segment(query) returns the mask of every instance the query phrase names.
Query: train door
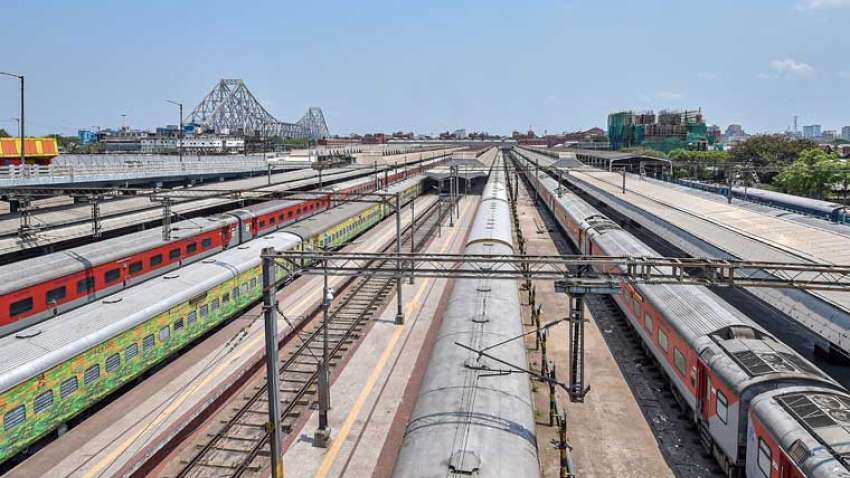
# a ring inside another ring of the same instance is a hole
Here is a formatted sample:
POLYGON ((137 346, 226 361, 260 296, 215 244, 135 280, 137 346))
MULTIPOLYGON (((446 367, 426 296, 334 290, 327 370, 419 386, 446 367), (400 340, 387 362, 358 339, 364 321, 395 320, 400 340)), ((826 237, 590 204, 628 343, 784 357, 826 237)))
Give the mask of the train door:
POLYGON ((713 440, 709 428, 708 418, 710 413, 711 399, 711 393, 710 376, 707 368, 705 364, 702 360, 697 360, 697 404, 695 413, 699 436, 701 441, 707 450, 711 451, 713 440))
POLYGON ((708 416, 710 397, 710 387, 708 383, 708 372, 706 367, 702 361, 698 359, 697 364, 697 389, 698 405, 697 410, 700 418, 704 418, 708 416))
POLYGON ((795 464, 789 458, 784 451, 781 451, 779 455, 779 478, 795 478, 801 475, 797 469, 795 464))

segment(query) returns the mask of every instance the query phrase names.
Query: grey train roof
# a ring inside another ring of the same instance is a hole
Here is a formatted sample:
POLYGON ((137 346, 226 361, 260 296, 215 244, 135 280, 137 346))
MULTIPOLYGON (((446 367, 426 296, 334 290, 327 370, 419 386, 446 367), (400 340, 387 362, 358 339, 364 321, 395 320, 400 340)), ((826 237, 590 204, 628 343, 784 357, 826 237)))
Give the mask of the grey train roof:
MULTIPOLYGON (((845 206, 836 203, 809 198, 778 192, 754 188, 746 188, 746 196, 754 198, 764 201, 777 201, 800 207, 816 210, 826 214, 830 214, 837 210, 845 209, 845 206)), ((745 191, 743 187, 733 187, 733 191, 738 194, 744 195, 745 191)))
MULTIPOLYGON (((307 218, 285 228, 285 230, 305 239, 310 237, 360 212, 368 209, 376 205, 376 203, 362 202, 352 202, 348 203, 344 203, 323 214, 317 215, 307 218)), ((387 192, 391 193, 401 192, 414 185, 423 181, 423 175, 417 175, 400 182, 390 185, 387 192)), ((390 201, 394 204, 394 200, 390 201)))
POLYGON ((850 478, 850 395, 845 392, 811 387, 791 387, 765 393, 754 399, 751 405, 752 412, 771 432, 781 446, 808 478, 850 478))
POLYGON ((221 216, 212 216, 180 221, 172 224, 173 230, 171 241, 163 241, 161 228, 151 229, 85 245, 5 265, 0 266, 0 295, 12 292, 55 278, 78 272, 97 265, 110 262, 157 247, 163 246, 200 233, 217 229, 235 221, 221 216), (26 271, 25 275, 20 271, 26 271))
POLYGON ((261 250, 266 247, 287 249, 300 242, 299 237, 279 231, 245 244, 117 293, 0 339, 0 392, 7 389, 71 358, 106 340, 156 316, 259 264, 261 250))
MULTIPOLYGON (((522 334, 521 315, 516 281, 482 279, 456 279, 440 327, 394 469, 394 477, 424 476, 429 477, 469 474, 480 477, 535 477, 540 475, 535 436, 535 426, 528 375, 523 374, 499 375, 495 372, 506 367, 458 347, 455 342, 479 348, 522 334)), ((512 244, 508 235, 508 242, 479 240, 482 234, 489 237, 490 233, 481 231, 492 216, 510 215, 508 203, 495 198, 480 202, 465 250, 467 254, 512 254, 512 244)), ((502 360, 525 367, 527 362, 525 350, 521 341, 513 341, 488 351, 502 360)), ((498 173, 490 178, 498 181, 498 173)))

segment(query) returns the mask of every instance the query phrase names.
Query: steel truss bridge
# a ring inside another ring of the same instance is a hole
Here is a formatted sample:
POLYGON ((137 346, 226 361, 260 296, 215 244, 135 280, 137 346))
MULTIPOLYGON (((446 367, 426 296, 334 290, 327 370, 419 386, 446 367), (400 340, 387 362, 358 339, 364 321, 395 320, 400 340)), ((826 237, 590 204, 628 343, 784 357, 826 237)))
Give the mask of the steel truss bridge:
POLYGON ((289 123, 278 120, 267 111, 250 91, 241 79, 222 79, 203 99, 187 118, 188 122, 197 124, 217 131, 228 130, 232 132, 242 130, 246 135, 261 134, 265 137, 279 136, 285 139, 303 139, 318 140, 329 136, 329 131, 320 107, 310 107, 297 123, 289 123))

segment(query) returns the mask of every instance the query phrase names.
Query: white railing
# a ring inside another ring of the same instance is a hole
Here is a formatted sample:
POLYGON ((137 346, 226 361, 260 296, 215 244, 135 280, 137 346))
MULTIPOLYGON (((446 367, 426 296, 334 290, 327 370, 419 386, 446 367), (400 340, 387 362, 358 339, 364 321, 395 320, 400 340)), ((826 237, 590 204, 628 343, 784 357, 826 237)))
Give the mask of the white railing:
POLYGON ((0 185, 37 184, 64 182, 81 182, 99 180, 110 180, 165 176, 176 176, 244 172, 266 172, 270 166, 275 171, 310 167, 309 162, 287 161, 277 161, 271 162, 262 158, 225 156, 221 157, 185 157, 183 161, 138 160, 124 157, 122 162, 110 161, 96 163, 86 162, 71 164, 67 162, 48 165, 17 165, 0 166, 0 185))

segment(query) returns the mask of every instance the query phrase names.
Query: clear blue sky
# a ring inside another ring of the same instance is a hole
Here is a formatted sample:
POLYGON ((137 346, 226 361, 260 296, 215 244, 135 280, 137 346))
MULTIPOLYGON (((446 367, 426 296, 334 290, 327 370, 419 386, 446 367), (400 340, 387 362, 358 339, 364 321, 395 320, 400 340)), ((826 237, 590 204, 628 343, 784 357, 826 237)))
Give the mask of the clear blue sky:
MULTIPOLYGON (((433 2, 391 1, 332 2, 230 1, 71 1, 3 0, 0 70, 26 74, 28 131, 37 134, 52 132, 75 133, 78 128, 119 126, 124 112, 131 126, 147 128, 176 121, 176 111, 162 99, 182 100, 190 111, 220 78, 242 78, 271 113, 283 120, 296 121, 310 105, 322 106, 332 133, 404 130, 430 132, 461 127, 500 133, 531 126, 540 133, 603 126, 608 112, 620 108, 702 107, 711 123, 742 123, 748 131, 783 130, 797 113, 802 124, 819 123, 830 129, 850 124, 847 93, 850 88, 850 0, 723 0, 704 2, 673 0, 622 0, 433 2)), ((0 76, 0 126, 13 132, 18 111, 17 82, 0 76)))

